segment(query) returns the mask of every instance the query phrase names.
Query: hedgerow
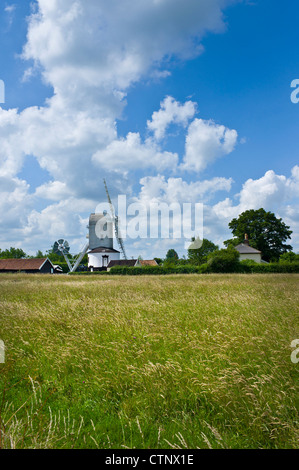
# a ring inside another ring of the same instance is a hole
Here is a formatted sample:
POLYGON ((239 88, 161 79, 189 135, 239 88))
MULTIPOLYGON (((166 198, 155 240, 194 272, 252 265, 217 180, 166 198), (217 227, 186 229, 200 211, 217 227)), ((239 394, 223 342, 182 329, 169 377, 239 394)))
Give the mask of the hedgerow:
POLYGON ((128 275, 132 276, 147 275, 189 274, 198 274, 221 273, 270 273, 299 273, 299 263, 264 263, 260 264, 248 261, 236 262, 234 259, 232 267, 227 263, 222 264, 218 263, 204 264, 199 266, 189 265, 155 266, 136 267, 114 266, 109 272, 105 271, 95 272, 81 272, 73 273, 70 275, 78 275, 82 276, 91 275, 128 275))

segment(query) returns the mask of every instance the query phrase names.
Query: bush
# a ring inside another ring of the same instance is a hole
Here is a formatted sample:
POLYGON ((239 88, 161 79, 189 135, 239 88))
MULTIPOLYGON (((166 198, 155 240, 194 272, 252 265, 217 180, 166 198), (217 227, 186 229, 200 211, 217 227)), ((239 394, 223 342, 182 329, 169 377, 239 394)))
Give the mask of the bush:
POLYGON ((233 247, 229 247, 229 248, 216 251, 209 256, 208 262, 208 266, 211 272, 218 273, 225 273, 240 272, 239 253, 233 247))
POLYGON ((287 252, 289 253, 284 253, 284 254, 280 256, 279 263, 298 263, 299 261, 299 254, 295 254, 294 252, 287 252))

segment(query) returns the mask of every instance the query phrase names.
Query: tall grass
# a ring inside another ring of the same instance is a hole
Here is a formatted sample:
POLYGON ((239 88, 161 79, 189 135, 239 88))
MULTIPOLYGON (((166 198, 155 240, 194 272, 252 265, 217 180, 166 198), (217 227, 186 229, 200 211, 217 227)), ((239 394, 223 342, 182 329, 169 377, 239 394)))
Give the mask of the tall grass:
POLYGON ((63 276, 0 275, 0 337, 6 345, 6 362, 0 366, 0 448, 282 448, 298 448, 298 365, 291 362, 291 341, 298 337, 298 275, 190 275, 126 277, 120 276, 91 276, 87 278, 63 276))

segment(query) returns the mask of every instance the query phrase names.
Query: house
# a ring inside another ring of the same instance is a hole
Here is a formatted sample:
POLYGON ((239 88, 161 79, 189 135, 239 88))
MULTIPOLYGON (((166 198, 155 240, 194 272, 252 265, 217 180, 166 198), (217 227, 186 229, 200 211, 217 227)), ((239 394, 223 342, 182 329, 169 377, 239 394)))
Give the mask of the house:
POLYGON ((240 256, 240 261, 246 260, 250 260, 254 261, 258 263, 262 263, 262 252, 250 246, 249 243, 248 235, 246 233, 245 236, 244 242, 236 246, 235 249, 239 252, 240 256))
POLYGON ((159 264, 154 260, 140 260, 138 258, 136 265, 134 265, 138 267, 151 266, 156 266, 159 264))
POLYGON ((55 270, 54 266, 51 261, 47 258, 37 258, 33 259, 0 259, 0 273, 14 273, 18 272, 31 273, 54 274, 55 270))

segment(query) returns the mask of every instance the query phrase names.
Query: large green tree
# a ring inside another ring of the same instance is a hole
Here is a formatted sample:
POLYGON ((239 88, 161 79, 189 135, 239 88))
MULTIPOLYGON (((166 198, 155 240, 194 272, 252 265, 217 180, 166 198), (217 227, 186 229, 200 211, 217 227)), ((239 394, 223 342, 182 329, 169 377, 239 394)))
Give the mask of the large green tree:
POLYGON ((262 256, 265 261, 278 260, 282 254, 292 250, 292 246, 285 243, 290 237, 292 233, 289 226, 284 223, 281 218, 276 218, 275 214, 271 212, 267 212, 262 208, 255 210, 248 210, 242 213, 239 217, 234 219, 229 223, 229 227, 232 231, 235 238, 224 242, 225 246, 233 245, 233 246, 244 241, 245 234, 248 234, 250 246, 259 250, 262 252, 262 256))
MULTIPOLYGON (((192 264, 196 265, 200 265, 206 263, 208 258, 208 255, 213 252, 218 251, 219 247, 209 240, 204 238, 202 241, 202 244, 200 248, 188 249, 188 261, 192 264)), ((192 242, 194 242, 196 238, 192 238, 192 242)))

